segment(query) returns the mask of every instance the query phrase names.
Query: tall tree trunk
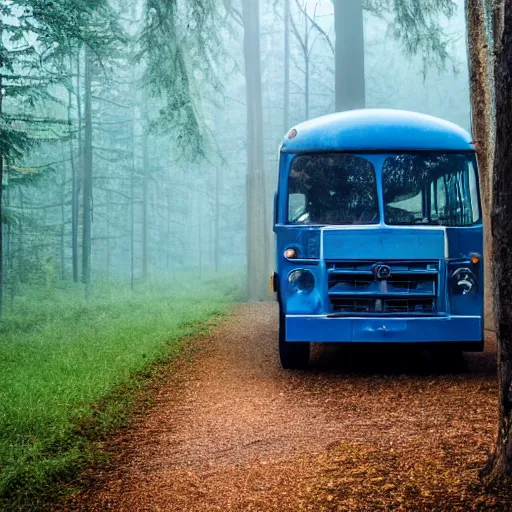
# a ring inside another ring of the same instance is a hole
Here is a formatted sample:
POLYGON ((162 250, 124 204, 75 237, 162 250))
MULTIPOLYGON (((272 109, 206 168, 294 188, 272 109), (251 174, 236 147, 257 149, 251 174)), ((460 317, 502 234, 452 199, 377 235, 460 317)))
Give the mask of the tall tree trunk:
POLYGON ((365 62, 364 41, 363 8, 362 0, 333 0, 334 8, 336 40, 335 51, 335 107, 337 112, 365 107, 365 62))
POLYGON ((107 242, 106 251, 106 275, 107 283, 110 279, 110 268, 111 252, 111 248, 110 244, 111 242, 110 237, 111 233, 110 224, 110 210, 111 194, 110 190, 107 190, 106 195, 106 244, 107 242))
POLYGON ((214 263, 215 273, 219 272, 220 262, 220 182, 220 171, 218 165, 216 168, 216 181, 215 204, 215 218, 214 241, 214 263))
POLYGON ((148 232, 149 228, 148 223, 148 190, 149 168, 149 156, 148 133, 147 124, 148 114, 147 97, 145 96, 143 101, 142 122, 142 151, 143 163, 142 200, 142 261, 143 279, 147 281, 148 275, 148 232))
MULTIPOLYGON (((3 179, 4 169, 3 165, 4 159, 4 155, 0 149, 0 314, 2 313, 3 307, 3 233, 3 179)), ((3 21, 0 17, 0 71, 3 66, 3 60, 2 55, 5 50, 2 40, 3 34, 3 21)), ((0 119, 2 118, 3 110, 3 77, 0 72, 0 119)), ((2 138, 2 131, 0 128, 0 138, 2 138)))
MULTIPOLYGON (((73 128, 72 110, 73 106, 73 96, 71 83, 68 94, 68 121, 70 133, 69 146, 71 162, 71 221, 72 253, 72 277, 74 282, 78 282, 79 278, 78 265, 78 209, 77 176, 73 138, 71 133, 73 128)), ((77 94, 79 95, 79 79, 78 68, 77 75, 77 83, 78 81, 77 94)), ((78 112, 78 116, 80 116, 81 112, 78 112)), ((70 69, 72 69, 72 65, 70 65, 70 69)))
POLYGON ((284 124, 283 133, 286 133, 289 128, 290 116, 290 0, 284 0, 284 67, 284 100, 283 123, 284 124))
POLYGON ((92 161, 93 157, 92 138, 93 134, 92 127, 92 65, 90 51, 86 46, 85 51, 85 81, 84 116, 85 126, 83 156, 83 228, 82 276, 83 283, 86 284, 86 292, 88 295, 91 276, 91 244, 92 222, 92 161))
POLYGON ((267 275, 269 271, 269 251, 267 234, 270 223, 267 213, 268 209, 266 194, 264 163, 262 92, 261 75, 260 52, 260 23, 259 0, 242 0, 242 10, 244 30, 244 44, 247 109, 247 159, 248 163, 247 182, 247 270, 248 274, 247 287, 247 295, 250 300, 264 300, 270 298, 267 282, 267 275))
POLYGON ((60 241, 60 276, 62 280, 66 280, 65 259, 65 221, 66 223, 65 198, 66 174, 65 166, 64 168, 63 166, 61 174, 60 198, 61 206, 61 218, 60 241))
POLYGON ((207 216, 208 224, 207 222, 208 230, 208 257, 209 255, 208 262, 208 268, 211 269, 212 267, 215 268, 215 248, 213 239, 214 225, 214 219, 212 219, 210 215, 207 216))
POLYGON ((131 290, 134 290, 135 282, 135 168, 136 164, 135 153, 135 107, 134 107, 131 127, 132 149, 132 163, 130 179, 130 256, 130 282, 131 290))
POLYGON ((171 201, 171 191, 167 188, 165 193, 167 210, 166 236, 166 241, 165 245, 166 249, 166 269, 168 275, 170 271, 170 263, 171 233, 172 214, 171 201))
POLYGON ((502 37, 500 43, 500 53, 497 57, 495 72, 496 84, 496 148, 494 161, 492 219, 494 278, 493 285, 494 291, 495 319, 498 341, 499 413, 500 413, 497 443, 493 455, 483 473, 485 483, 490 484, 512 475, 512 250, 512 182, 510 178, 510 170, 512 166, 512 99, 512 0, 504 0, 504 20, 502 37))
POLYGON ((480 177, 480 182, 484 219, 485 249, 484 267, 485 275, 485 323, 487 328, 493 329, 492 286, 492 274, 491 263, 492 243, 490 225, 490 212, 492 192, 491 184, 492 180, 493 152, 493 101, 491 64, 486 25, 486 12, 484 0, 466 0, 466 14, 468 37, 468 51, 472 131, 473 136, 476 142, 480 177))
POLYGON ((18 269, 20 273, 20 282, 23 282, 25 275, 25 263, 24 240, 24 220, 23 216, 24 208, 24 191, 22 186, 19 190, 19 199, 20 215, 18 227, 18 251, 19 255, 18 260, 18 269))
MULTIPOLYGON (((10 293, 10 301, 12 305, 14 294, 14 284, 12 272, 12 226, 10 222, 5 226, 4 239, 4 276, 7 283, 9 283, 8 289, 10 293)), ((9 188, 9 174, 6 177, 6 184, 7 188, 4 194, 4 203, 7 208, 11 205, 11 192, 9 188)), ((6 169, 9 169, 9 159, 5 157, 5 165, 6 169)))
MULTIPOLYGON (((82 100, 81 81, 82 72, 81 67, 82 49, 80 49, 77 54, 77 85, 76 94, 77 98, 78 128, 78 132, 77 136, 78 140, 78 160, 76 182, 76 211, 77 217, 76 221, 77 237, 77 266, 80 255, 80 249, 79 245, 80 235, 80 218, 83 218, 83 207, 80 200, 82 193, 83 178, 84 158, 84 144, 83 135, 84 131, 83 126, 84 121, 83 116, 82 100)), ((82 227, 82 243, 83 241, 83 225, 82 227)), ((82 254, 83 252, 83 245, 82 247, 82 254)))
MULTIPOLYGON (((199 268, 199 279, 201 282, 203 275, 203 246, 202 242, 203 236, 202 229, 203 207, 203 202, 201 197, 199 197, 199 205, 198 212, 199 210, 198 221, 198 246, 199 268)), ((196 197, 197 199, 197 194, 196 197)))

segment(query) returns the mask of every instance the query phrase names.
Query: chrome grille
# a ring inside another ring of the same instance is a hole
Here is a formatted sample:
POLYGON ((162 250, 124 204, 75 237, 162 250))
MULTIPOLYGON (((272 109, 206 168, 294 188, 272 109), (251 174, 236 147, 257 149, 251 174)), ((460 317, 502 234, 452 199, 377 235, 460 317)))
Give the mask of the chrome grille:
POLYGON ((437 313, 437 306, 439 262, 431 261, 397 262, 331 262, 327 263, 329 296, 332 313, 343 314, 422 315, 432 315, 437 313), (376 278, 374 270, 378 264, 385 264, 391 268, 391 277, 386 280, 380 280, 376 278))

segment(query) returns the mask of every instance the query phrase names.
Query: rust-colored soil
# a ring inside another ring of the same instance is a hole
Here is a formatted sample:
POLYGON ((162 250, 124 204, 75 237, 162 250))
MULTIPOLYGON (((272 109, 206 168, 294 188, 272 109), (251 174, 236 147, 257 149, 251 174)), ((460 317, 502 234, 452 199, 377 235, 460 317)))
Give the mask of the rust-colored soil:
POLYGON ((167 384, 158 390, 154 407, 139 415, 133 426, 118 435, 109 451, 114 455, 109 463, 92 469, 91 487, 66 505, 66 510, 165 511, 377 511, 382 510, 427 511, 512 510, 505 497, 484 495, 478 484, 478 472, 484 465, 495 435, 497 403, 495 348, 491 339, 484 354, 465 354, 465 371, 439 372, 439 365, 425 354, 409 353, 400 348, 385 353, 369 348, 359 352, 335 346, 315 346, 311 370, 300 372, 285 372, 279 366, 276 347, 277 309, 274 304, 250 304, 237 307, 230 318, 206 339, 198 341, 202 349, 194 360, 183 359, 175 366, 167 384))

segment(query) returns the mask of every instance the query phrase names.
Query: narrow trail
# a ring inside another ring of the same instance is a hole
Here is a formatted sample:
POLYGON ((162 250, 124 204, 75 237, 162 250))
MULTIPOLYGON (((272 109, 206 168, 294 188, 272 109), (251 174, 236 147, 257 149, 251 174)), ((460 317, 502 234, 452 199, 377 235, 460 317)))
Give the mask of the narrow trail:
POLYGON ((285 372, 279 367, 276 348, 277 312, 276 304, 247 304, 236 307, 231 317, 205 339, 198 341, 201 349, 194 361, 183 358, 175 366, 167 384, 158 390, 154 406, 136 419, 134 424, 114 438, 110 463, 93 469, 91 483, 86 492, 65 504, 68 511, 180 511, 417 510, 503 510, 506 505, 497 498, 480 496, 476 478, 494 439, 496 420, 495 350, 491 341, 484 354, 465 354, 465 372, 436 373, 435 364, 426 355, 406 353, 398 347, 393 353, 359 352, 335 346, 315 346, 311 370, 300 372, 285 372))

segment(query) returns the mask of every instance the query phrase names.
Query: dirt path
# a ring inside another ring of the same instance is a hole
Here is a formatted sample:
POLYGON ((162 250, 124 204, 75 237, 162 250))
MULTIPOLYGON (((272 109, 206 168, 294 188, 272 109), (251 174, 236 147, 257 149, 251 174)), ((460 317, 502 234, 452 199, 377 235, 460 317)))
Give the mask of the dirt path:
POLYGON ((94 470, 94 480, 88 491, 68 504, 67 510, 166 511, 186 511, 413 510, 512 510, 496 497, 482 497, 477 486, 477 473, 485 461, 495 433, 496 409, 495 356, 492 345, 485 354, 466 354, 466 372, 435 374, 436 366, 427 357, 396 350, 393 354, 359 353, 330 346, 315 347, 312 369, 306 372, 284 372, 278 365, 276 349, 277 311, 275 304, 253 304, 237 307, 231 318, 200 344, 203 349, 194 362, 181 361, 168 384, 158 391, 155 406, 115 440, 112 463, 94 470))

